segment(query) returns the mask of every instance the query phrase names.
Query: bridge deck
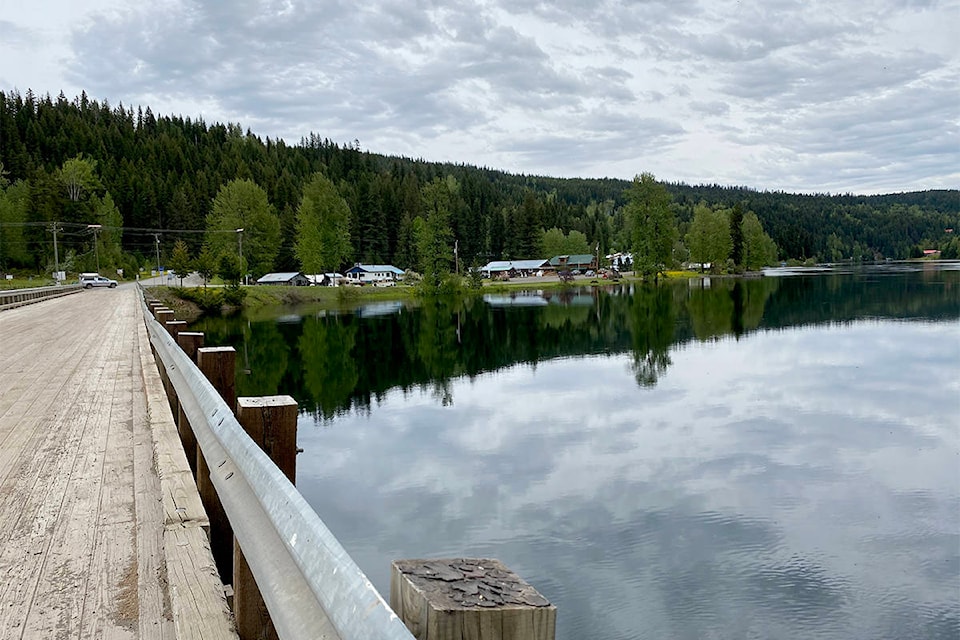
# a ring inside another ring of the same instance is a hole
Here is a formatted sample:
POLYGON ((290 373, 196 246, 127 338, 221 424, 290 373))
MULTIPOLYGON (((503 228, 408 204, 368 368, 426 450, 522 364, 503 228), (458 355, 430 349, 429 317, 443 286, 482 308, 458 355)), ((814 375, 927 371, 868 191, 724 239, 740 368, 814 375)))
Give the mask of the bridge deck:
MULTIPOLYGON (((225 604, 214 602, 215 616, 194 605, 179 606, 181 600, 207 597, 193 593, 220 589, 214 598, 222 599, 222 588, 214 578, 206 540, 202 539, 200 553, 186 561, 173 561, 187 532, 203 538, 203 530, 165 521, 158 460, 157 403, 150 400, 142 362, 152 363, 137 292, 131 285, 112 290, 93 290, 0 313, 0 640, 44 638, 151 638, 220 637, 231 632, 225 604), (178 619, 179 612, 192 609, 200 620, 178 619), (214 631, 207 627, 217 617, 228 622, 214 631)), ((170 426, 169 407, 162 407, 168 414, 162 424, 170 426)))

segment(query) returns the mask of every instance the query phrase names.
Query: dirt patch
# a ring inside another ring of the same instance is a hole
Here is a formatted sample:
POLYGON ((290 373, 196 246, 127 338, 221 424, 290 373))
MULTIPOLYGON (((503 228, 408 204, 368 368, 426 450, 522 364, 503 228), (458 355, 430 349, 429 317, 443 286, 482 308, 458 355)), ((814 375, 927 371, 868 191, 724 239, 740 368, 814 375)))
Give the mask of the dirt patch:
POLYGON ((131 561, 118 586, 119 592, 116 602, 115 623, 131 630, 137 629, 139 614, 138 583, 138 575, 136 561, 131 561))

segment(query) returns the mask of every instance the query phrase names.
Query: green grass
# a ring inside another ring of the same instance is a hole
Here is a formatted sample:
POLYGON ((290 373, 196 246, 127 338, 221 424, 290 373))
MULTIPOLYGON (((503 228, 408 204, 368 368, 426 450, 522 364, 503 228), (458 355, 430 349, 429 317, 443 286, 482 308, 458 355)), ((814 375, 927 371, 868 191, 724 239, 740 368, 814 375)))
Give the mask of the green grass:
MULTIPOLYGON (((55 285, 53 278, 35 277, 31 279, 18 277, 11 280, 0 279, 0 290, 8 290, 28 288, 34 288, 55 285)), ((76 284, 75 278, 73 281, 68 280, 64 284, 76 284)))

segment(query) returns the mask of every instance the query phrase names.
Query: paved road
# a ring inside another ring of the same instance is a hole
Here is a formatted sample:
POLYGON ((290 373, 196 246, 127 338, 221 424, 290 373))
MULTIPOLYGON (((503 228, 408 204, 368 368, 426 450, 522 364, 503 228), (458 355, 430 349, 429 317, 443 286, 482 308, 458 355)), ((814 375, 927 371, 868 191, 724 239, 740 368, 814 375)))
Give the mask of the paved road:
POLYGON ((158 404, 150 402, 144 382, 144 362, 151 362, 136 286, 129 284, 113 289, 94 289, 0 313, 0 640, 44 638, 153 638, 165 640, 179 636, 178 622, 173 621, 167 571, 164 516, 155 450, 156 435, 151 416, 158 404))

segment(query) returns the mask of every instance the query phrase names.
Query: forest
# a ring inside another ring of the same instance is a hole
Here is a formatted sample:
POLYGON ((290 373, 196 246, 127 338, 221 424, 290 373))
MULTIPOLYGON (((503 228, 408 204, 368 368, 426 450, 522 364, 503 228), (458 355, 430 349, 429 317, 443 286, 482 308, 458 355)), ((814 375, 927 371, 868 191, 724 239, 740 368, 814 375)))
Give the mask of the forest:
MULTIPOLYGON (((295 143, 260 136, 236 123, 212 123, 177 115, 155 115, 151 109, 93 100, 84 93, 73 99, 0 91, 0 272, 50 273, 55 263, 68 272, 122 268, 127 274, 169 261, 179 240, 189 255, 215 261, 242 242, 243 268, 255 276, 268 271, 333 270, 358 262, 395 265, 429 273, 455 265, 460 269, 498 259, 548 258, 556 250, 608 253, 649 249, 659 268, 706 253, 711 215, 720 212, 760 234, 765 260, 834 261, 914 258, 934 248, 946 259, 960 254, 960 190, 942 190, 880 195, 805 195, 717 185, 647 184, 653 177, 637 167, 637 179, 572 179, 507 173, 490 168, 383 155, 362 149, 358 139, 343 144, 310 132, 295 143), (667 217, 650 223, 670 226, 656 248, 639 220, 648 209, 642 198, 653 198, 667 217)), ((740 226, 730 225, 735 255, 740 226)))

